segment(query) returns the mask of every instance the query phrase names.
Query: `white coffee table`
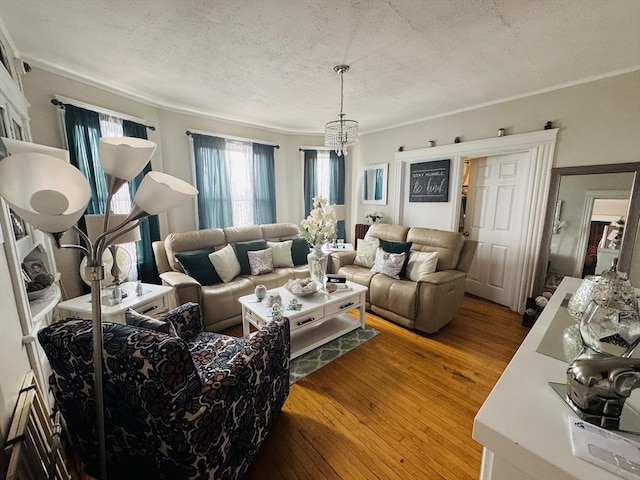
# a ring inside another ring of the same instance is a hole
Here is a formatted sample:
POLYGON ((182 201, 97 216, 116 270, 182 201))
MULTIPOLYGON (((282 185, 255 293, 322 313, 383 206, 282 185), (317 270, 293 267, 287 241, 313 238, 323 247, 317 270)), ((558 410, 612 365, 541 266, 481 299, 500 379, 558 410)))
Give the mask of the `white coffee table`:
MULTIPOLYGON (((296 297, 282 287, 269 290, 268 293, 280 293, 284 307, 283 315, 289 319, 291 332, 291 359, 295 358, 316 348, 355 329, 364 327, 365 299, 367 288, 355 283, 347 282, 351 290, 339 290, 330 294, 323 290, 309 297, 296 297), (296 299, 302 308, 296 311, 286 309, 292 297, 296 299), (359 319, 345 313, 359 307, 359 319)), ((239 299, 242 306, 243 334, 246 339, 250 336, 251 326, 259 328, 273 318, 271 308, 266 306, 266 301, 258 301, 254 294, 244 296, 239 299)))

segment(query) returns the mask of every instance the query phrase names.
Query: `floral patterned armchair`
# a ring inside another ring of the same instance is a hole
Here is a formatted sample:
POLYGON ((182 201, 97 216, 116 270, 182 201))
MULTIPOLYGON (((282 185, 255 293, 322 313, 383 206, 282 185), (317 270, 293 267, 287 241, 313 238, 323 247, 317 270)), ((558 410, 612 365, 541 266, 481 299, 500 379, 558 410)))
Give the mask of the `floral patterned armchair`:
MULTIPOLYGON (((288 396, 290 343, 288 319, 282 318, 267 324, 250 339, 243 339, 202 331, 199 306, 190 302, 160 317, 174 324, 178 337, 145 328, 109 323, 104 323, 104 393, 108 473, 110 478, 163 479, 235 479, 243 476, 288 396)), ((89 474, 97 477, 99 470, 96 441, 91 322, 78 319, 66 319, 42 329, 37 336, 53 368, 50 382, 57 405, 64 418, 72 440, 89 474)))

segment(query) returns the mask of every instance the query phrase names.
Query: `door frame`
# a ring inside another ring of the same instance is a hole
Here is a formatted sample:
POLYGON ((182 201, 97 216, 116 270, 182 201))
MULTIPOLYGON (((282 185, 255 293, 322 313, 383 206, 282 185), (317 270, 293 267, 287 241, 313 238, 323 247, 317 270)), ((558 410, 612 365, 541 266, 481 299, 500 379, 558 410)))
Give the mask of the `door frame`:
POLYGON ((524 153, 528 161, 528 179, 525 195, 525 208, 523 218, 523 226, 517 249, 517 265, 522 265, 509 309, 523 313, 527 299, 532 294, 540 259, 540 246, 544 228, 545 214, 549 191, 558 128, 540 131, 471 141, 467 142, 399 152, 395 154, 396 169, 395 184, 397 195, 394 200, 393 213, 394 224, 402 220, 406 194, 405 179, 408 164, 420 161, 450 158, 452 162, 451 183, 449 187, 452 206, 449 222, 449 230, 458 232, 458 222, 461 205, 463 162, 466 157, 480 157, 524 153))

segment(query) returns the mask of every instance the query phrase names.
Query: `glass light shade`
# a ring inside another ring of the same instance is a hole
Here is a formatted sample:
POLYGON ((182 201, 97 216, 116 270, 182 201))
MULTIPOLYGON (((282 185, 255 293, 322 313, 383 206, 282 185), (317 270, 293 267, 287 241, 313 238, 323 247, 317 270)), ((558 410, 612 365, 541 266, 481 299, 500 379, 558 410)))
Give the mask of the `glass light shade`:
POLYGON ((347 153, 346 147, 358 144, 358 122, 354 120, 342 119, 329 122, 325 125, 325 146, 329 147, 337 152, 338 155, 347 153))
MULTIPOLYGON (((104 232, 103 228, 104 222, 104 215, 100 214, 100 215, 95 214, 93 215, 85 215, 85 219, 87 230, 87 234, 92 243, 97 237, 104 232)), ((138 227, 137 227, 119 236, 112 242, 109 244, 120 244, 136 242, 141 239, 140 231, 138 227)), ((110 213, 107 230, 110 230, 122 224, 127 219, 128 215, 110 213)))
POLYGON ((129 137, 106 137, 100 139, 99 147, 101 163, 105 173, 119 179, 128 181, 134 178, 139 173, 149 161, 156 149, 157 145, 153 142, 144 139, 129 137))
POLYGON ((184 181, 170 175, 161 172, 151 171, 146 174, 137 191, 135 196, 134 203, 143 210, 150 215, 155 215, 173 208, 183 201, 187 200, 197 195, 198 191, 195 187, 184 181))
POLYGON ((66 162, 69 162, 69 154, 67 150, 57 148, 13 139, 2 137, 0 138, 6 147, 9 154, 12 155, 20 153, 26 153, 30 152, 47 154, 58 158, 66 162))
POLYGON ((88 182, 78 169, 58 158, 42 153, 18 153, 0 160, 0 194, 18 215, 41 231, 49 233, 60 233, 66 231, 77 222, 84 212, 91 197, 91 192, 88 182))

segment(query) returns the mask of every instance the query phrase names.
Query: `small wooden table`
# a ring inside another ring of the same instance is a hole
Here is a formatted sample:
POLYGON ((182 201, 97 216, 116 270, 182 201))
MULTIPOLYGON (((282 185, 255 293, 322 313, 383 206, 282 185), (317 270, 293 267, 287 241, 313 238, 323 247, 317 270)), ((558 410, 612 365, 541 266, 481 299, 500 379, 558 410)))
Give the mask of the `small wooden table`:
MULTIPOLYGON (((125 324, 125 312, 129 307, 139 313, 151 316, 158 315, 167 311, 175 306, 175 299, 173 287, 142 283, 143 291, 142 295, 135 295, 135 282, 128 282, 121 285, 128 293, 121 303, 111 306, 102 304, 102 317, 103 321, 125 324)), ((91 294, 81 296, 58 303, 57 307, 60 317, 70 317, 86 319, 90 320, 92 315, 91 294)))
MULTIPOLYGON (((350 290, 339 290, 330 294, 323 290, 309 297, 297 297, 290 293, 283 287, 272 289, 267 293, 279 293, 283 303, 283 315, 289 319, 291 334, 291 359, 295 358, 335 339, 355 329, 364 327, 365 301, 367 287, 347 281, 350 290), (303 306, 300 310, 286 310, 289 303, 293 297, 303 306), (359 307, 359 320, 345 313, 359 307)), ((242 296, 239 300, 242 305, 243 334, 245 338, 249 338, 251 326, 258 328, 272 319, 272 309, 266 306, 266 300, 258 301, 254 294, 242 296)))

